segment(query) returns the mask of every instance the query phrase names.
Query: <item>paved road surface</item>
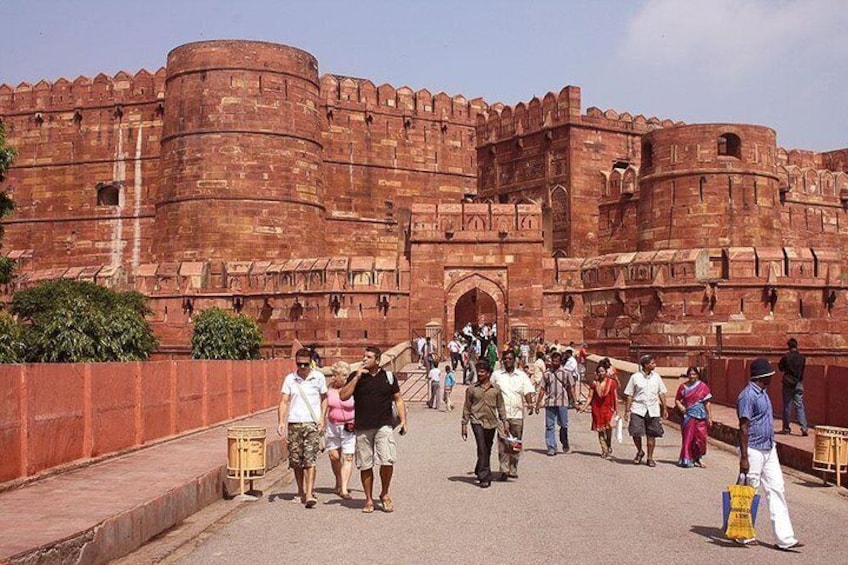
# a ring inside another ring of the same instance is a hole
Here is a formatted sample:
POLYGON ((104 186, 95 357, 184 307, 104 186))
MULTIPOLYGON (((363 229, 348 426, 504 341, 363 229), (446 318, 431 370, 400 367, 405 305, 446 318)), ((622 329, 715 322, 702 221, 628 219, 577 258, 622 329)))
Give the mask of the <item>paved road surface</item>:
MULTIPOLYGON (((797 555, 778 551, 770 545, 739 547, 722 539, 720 532, 720 491, 736 477, 736 456, 711 444, 707 469, 679 469, 675 465, 679 447, 679 432, 670 426, 658 449, 656 469, 632 464, 633 444, 616 445, 616 462, 599 459, 596 437, 589 429, 590 416, 571 413, 572 454, 549 457, 544 453, 543 417, 534 414, 527 425, 519 480, 506 483, 495 482, 489 490, 478 489, 473 480, 474 452, 473 438, 464 444, 459 434, 460 410, 447 414, 416 406, 411 408, 411 432, 399 440, 399 459, 392 491, 397 510, 392 514, 361 514, 362 498, 358 478, 353 479, 355 501, 341 501, 330 494, 332 475, 325 456, 318 469, 319 505, 312 511, 292 502, 294 484, 277 484, 259 501, 247 505, 188 555, 181 555, 179 564, 252 563, 537 563, 554 560, 587 563, 657 562, 668 563, 848 563, 848 544, 844 535, 848 517, 848 499, 810 477, 786 475, 788 500, 797 535, 806 546, 797 555)), ((766 504, 757 523, 762 542, 774 543, 766 504)), ((459 405, 462 387, 454 392, 459 405)))

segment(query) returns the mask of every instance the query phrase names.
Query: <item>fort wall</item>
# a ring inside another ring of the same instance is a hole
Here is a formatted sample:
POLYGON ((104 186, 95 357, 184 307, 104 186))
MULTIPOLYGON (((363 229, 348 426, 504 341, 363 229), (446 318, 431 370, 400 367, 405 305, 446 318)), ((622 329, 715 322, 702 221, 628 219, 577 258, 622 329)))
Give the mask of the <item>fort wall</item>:
POLYGON ((123 72, 111 77, 101 74, 94 78, 80 77, 72 82, 62 78, 53 83, 42 81, 33 86, 23 83, 14 89, 4 85, 0 86, 0 116, 5 126, 8 140, 18 151, 18 156, 4 184, 16 204, 15 214, 5 221, 4 250, 30 254, 44 268, 102 264, 136 266, 149 254, 153 213, 159 182, 159 145, 161 136, 164 83, 164 68, 154 74, 143 70, 132 76, 123 72))

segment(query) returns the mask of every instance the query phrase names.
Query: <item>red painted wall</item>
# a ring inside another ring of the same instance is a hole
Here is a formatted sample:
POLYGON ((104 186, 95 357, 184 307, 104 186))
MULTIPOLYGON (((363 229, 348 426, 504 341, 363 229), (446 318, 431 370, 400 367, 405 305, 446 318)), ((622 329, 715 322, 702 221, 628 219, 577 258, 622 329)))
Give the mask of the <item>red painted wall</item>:
POLYGON ((161 361, 136 363, 10 365, 0 366, 0 440, 4 454, 0 461, 0 482, 33 475, 56 466, 126 450, 166 437, 184 433, 250 414, 277 404, 283 375, 294 369, 292 361, 285 358, 259 361, 161 361))
MULTIPOLYGON (((848 397, 845 393, 848 382, 848 368, 837 366, 809 365, 805 369, 804 386, 804 404, 808 421, 811 426, 822 425, 842 427, 848 427, 848 397)), ((713 399, 718 405, 735 406, 737 397, 748 381, 750 361, 715 358, 708 361, 709 384, 713 393, 713 399)), ((782 414, 782 397, 781 372, 777 371, 768 390, 772 403, 775 417, 780 418, 782 414)), ((772 365, 776 368, 777 360, 771 359, 772 365)))

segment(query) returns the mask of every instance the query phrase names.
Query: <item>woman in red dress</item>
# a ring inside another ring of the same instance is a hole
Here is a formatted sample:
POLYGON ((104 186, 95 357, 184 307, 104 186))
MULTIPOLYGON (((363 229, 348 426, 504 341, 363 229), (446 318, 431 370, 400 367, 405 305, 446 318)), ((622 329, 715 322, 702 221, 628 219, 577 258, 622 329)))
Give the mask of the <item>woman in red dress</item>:
POLYGON ((584 412, 591 407, 592 419, 592 430, 597 431, 601 450, 601 457, 612 460, 612 429, 614 425, 614 417, 618 415, 617 410, 617 385, 616 381, 608 377, 605 366, 599 364, 596 370, 596 380, 589 385, 589 396, 586 403, 578 412, 584 412))

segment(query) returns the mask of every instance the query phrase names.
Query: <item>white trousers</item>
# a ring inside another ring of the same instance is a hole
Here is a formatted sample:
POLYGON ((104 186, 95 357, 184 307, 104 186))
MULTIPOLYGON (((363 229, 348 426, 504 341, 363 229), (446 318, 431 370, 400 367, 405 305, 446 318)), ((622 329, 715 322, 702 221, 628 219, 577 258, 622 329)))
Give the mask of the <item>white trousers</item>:
POLYGON ((761 484, 768 502, 770 516, 778 546, 786 548, 797 543, 790 518, 785 496, 784 479, 775 445, 769 450, 761 450, 748 447, 748 454, 749 467, 748 480, 751 487, 758 489, 761 484))

